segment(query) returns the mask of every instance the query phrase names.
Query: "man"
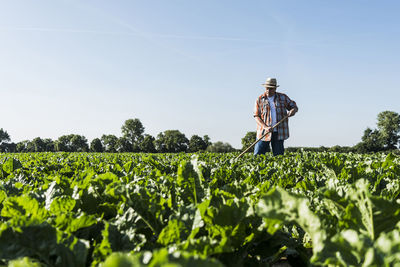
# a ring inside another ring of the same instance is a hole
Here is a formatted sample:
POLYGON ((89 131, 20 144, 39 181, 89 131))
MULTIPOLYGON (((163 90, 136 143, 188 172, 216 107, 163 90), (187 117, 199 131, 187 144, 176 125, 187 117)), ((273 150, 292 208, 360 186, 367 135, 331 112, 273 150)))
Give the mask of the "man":
POLYGON ((298 109, 295 101, 293 101, 285 94, 276 92, 277 87, 279 87, 275 78, 267 78, 265 84, 261 84, 265 87, 265 93, 259 96, 256 101, 254 109, 254 117, 257 123, 257 139, 261 138, 264 134, 268 132, 266 136, 255 145, 254 155, 264 154, 270 151, 270 143, 272 147, 273 156, 284 154, 284 140, 288 139, 289 135, 288 121, 287 119, 272 130, 272 126, 274 125, 287 115, 292 116, 298 111, 298 109))

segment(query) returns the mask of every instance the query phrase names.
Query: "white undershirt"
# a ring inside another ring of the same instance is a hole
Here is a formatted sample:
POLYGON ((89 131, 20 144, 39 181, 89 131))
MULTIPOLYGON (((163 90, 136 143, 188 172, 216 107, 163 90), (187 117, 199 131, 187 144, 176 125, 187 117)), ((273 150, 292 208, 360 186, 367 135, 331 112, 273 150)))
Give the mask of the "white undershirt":
MULTIPOLYGON (((269 107, 270 105, 271 118, 272 122, 271 127, 277 123, 276 113, 276 109, 274 101, 275 96, 270 96, 272 97, 268 97, 269 107)), ((277 131, 277 128, 274 128, 274 131, 277 131)))

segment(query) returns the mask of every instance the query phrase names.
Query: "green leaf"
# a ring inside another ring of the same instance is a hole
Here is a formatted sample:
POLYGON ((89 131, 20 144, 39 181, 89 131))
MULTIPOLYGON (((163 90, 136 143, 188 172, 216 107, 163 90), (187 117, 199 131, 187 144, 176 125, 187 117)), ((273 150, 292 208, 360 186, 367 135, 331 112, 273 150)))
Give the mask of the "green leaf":
POLYGON ((133 169, 134 165, 132 161, 128 161, 130 162, 125 163, 123 166, 124 169, 126 174, 130 173, 133 169))
POLYGON ((398 228, 394 230, 386 233, 382 233, 377 240, 376 245, 376 246, 384 257, 384 265, 382 266, 397 266, 400 261, 400 234, 399 227, 396 227, 398 228))
POLYGON ((200 256, 183 251, 176 251, 170 254, 167 249, 163 248, 164 249, 155 250, 152 252, 147 252, 149 251, 133 254, 133 255, 125 253, 114 253, 109 256, 101 266, 102 267, 129 267, 136 266, 140 267, 144 266, 155 267, 188 267, 186 266, 195 267, 201 267, 205 266, 210 267, 221 267, 225 266, 215 259, 200 256))
POLYGON ((158 238, 157 242, 164 246, 175 243, 179 243, 189 235, 189 231, 185 226, 183 222, 179 220, 174 219, 169 221, 167 226, 162 230, 158 238))
POLYGON ((198 267, 206 266, 211 267, 222 267, 223 265, 218 261, 214 259, 201 256, 182 251, 176 251, 170 254, 167 249, 164 248, 153 252, 153 254, 149 266, 153 267, 170 266, 185 267, 183 266, 198 267))
POLYGON ((56 214, 67 213, 71 212, 74 208, 76 204, 76 200, 72 198, 69 196, 60 196, 62 197, 58 197, 54 198, 50 205, 50 211, 52 214, 56 214))
POLYGON ((1 216, 9 218, 25 217, 25 216, 44 220, 47 216, 47 212, 44 208, 40 206, 37 200, 29 197, 30 196, 20 196, 18 197, 10 197, 4 200, 2 204, 3 204, 3 208, 1 211, 1 216))
POLYGON ((140 260, 140 259, 137 255, 133 255, 125 253, 112 253, 101 265, 100 263, 100 267, 138 267, 145 266, 140 260))
POLYGON ((85 252, 87 249, 85 245, 81 246, 80 241, 72 237, 70 244, 73 244, 79 247, 79 253, 75 250, 71 250, 62 243, 58 243, 57 233, 55 229, 46 223, 45 223, 20 227, 20 231, 16 231, 10 226, 6 227, 2 225, 2 230, 0 234, 0 259, 11 260, 23 257, 29 257, 37 259, 51 266, 84 266, 86 259, 87 252, 85 252))
POLYGON ((7 197, 7 193, 5 191, 1 190, 0 191, 0 205, 7 197))
POLYGON ((320 220, 309 208, 310 203, 306 198, 286 192, 286 191, 280 188, 276 188, 271 190, 261 198, 256 208, 256 213, 260 216, 267 219, 272 219, 275 223, 277 219, 283 223, 297 222, 307 233, 310 234, 313 244, 313 253, 316 254, 320 253, 324 248, 327 237, 327 235, 322 226, 320 220))
POLYGON ((43 266, 41 263, 28 257, 24 257, 19 259, 13 260, 8 263, 8 267, 39 267, 43 266))
POLYGON ((109 238, 109 229, 110 225, 106 222, 102 231, 102 237, 103 237, 100 243, 96 245, 94 250, 93 253, 93 265, 96 265, 105 260, 105 258, 111 254, 113 252, 111 246, 109 238))
POLYGON ((115 226, 105 221, 104 228, 101 233, 102 239, 100 243, 96 245, 93 254, 94 259, 93 264, 95 265, 105 260, 105 258, 113 252, 124 251, 130 251, 134 249, 135 245, 127 237, 120 233, 120 231, 115 226))
POLYGON ((22 168, 22 165, 20 161, 16 159, 12 158, 8 158, 3 164, 3 169, 6 173, 10 174, 16 170, 22 168))
POLYGON ((360 179, 350 189, 347 194, 348 198, 353 202, 349 204, 346 210, 348 212, 347 217, 352 220, 355 220, 353 225, 354 229, 366 234, 373 240, 379 237, 380 233, 390 231, 394 229, 396 225, 396 223, 400 221, 400 204, 393 201, 383 199, 383 198, 371 195, 369 183, 365 179, 360 179))
POLYGON ((197 204, 200 202, 204 195, 202 185, 201 179, 191 163, 186 161, 182 161, 179 166, 177 174, 177 183, 180 188, 181 193, 180 194, 181 198, 185 201, 197 204))

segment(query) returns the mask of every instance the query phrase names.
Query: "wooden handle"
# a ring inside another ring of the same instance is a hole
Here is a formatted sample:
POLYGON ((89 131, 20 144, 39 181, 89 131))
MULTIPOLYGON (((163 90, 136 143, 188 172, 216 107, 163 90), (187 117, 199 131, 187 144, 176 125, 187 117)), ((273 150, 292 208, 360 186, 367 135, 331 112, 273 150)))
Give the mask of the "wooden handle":
MULTIPOLYGON (((268 132, 266 133, 261 137, 254 142, 247 148, 236 157, 235 160, 241 157, 242 156, 249 150, 257 143, 261 140, 268 134, 271 132, 268 132)), ((276 127, 289 117, 289 115, 286 115, 286 116, 270 128, 273 129, 276 127)))

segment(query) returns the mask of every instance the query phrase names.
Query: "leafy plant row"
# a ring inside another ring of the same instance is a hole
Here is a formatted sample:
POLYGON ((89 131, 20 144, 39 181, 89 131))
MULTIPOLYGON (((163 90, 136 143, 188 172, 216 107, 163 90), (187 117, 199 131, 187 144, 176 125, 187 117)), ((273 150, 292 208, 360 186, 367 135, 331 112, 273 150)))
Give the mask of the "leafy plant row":
POLYGON ((370 155, 298 152, 278 157, 247 155, 239 160, 234 160, 235 154, 154 154, 48 153, 0 154, 0 263, 39 266, 161 266, 168 264, 180 266, 269 266, 283 259, 294 266, 327 265, 340 266, 392 266, 400 262, 400 205, 398 201, 400 190, 400 158, 391 154, 387 155, 378 154, 370 155))

